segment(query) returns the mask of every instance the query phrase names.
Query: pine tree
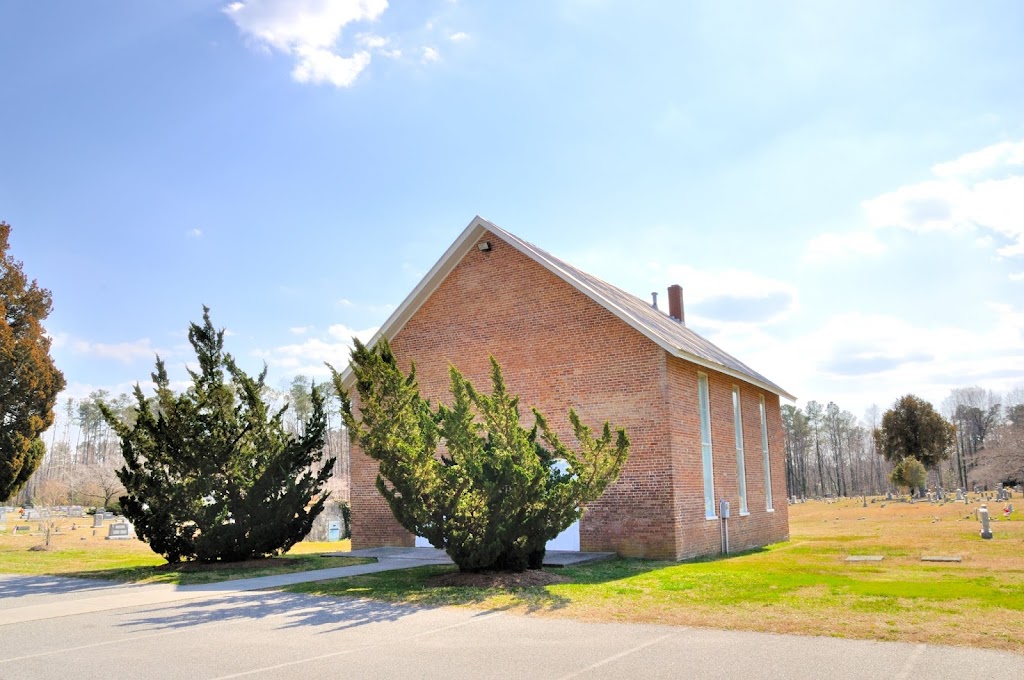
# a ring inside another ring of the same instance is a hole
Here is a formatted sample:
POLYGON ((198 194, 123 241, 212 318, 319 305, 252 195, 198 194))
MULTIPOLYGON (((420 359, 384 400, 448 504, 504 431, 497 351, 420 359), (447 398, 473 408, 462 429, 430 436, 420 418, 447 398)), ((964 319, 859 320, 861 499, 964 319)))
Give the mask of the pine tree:
POLYGON ((56 398, 65 385, 63 375, 55 366, 49 354, 51 343, 41 323, 51 312, 51 296, 48 290, 40 288, 34 279, 30 284, 20 263, 7 255, 10 225, 0 220, 0 501, 17 493, 40 464, 46 446, 38 437, 53 423, 56 398))
POLYGON ((321 460, 326 424, 324 400, 318 388, 311 388, 311 416, 298 437, 286 433, 283 420, 287 407, 272 413, 262 398, 267 368, 255 379, 246 374, 223 349, 224 330, 216 331, 204 306, 203 325, 190 324, 189 339, 199 360, 199 370, 188 370, 193 384, 182 394, 172 392, 164 363, 157 357, 155 374, 156 400, 147 400, 138 384, 134 391, 137 413, 133 426, 121 421, 106 403, 102 407, 103 416, 120 437, 126 465, 117 472, 127 492, 120 500, 123 512, 134 524, 138 536, 171 563, 186 559, 231 562, 283 553, 307 534, 329 495, 322 490, 334 466, 331 459, 317 474, 312 467, 321 460))
POLYGON ((519 398, 508 393, 499 364, 492 358, 491 395, 478 392, 454 366, 450 368, 452 404, 434 409, 419 395, 414 366, 407 377, 402 373, 386 339, 381 338, 371 350, 355 339, 352 361, 359 401, 359 419, 336 371, 334 375, 335 389, 342 397, 342 413, 351 436, 379 466, 377 486, 399 523, 410 532, 428 539, 434 546, 445 550, 462 571, 517 570, 541 567, 545 544, 578 519, 587 504, 597 499, 618 475, 628 455, 629 440, 620 428, 613 443, 611 426, 606 422, 598 439, 570 408, 569 416, 580 450, 564 447, 538 410, 533 410, 535 425, 529 430, 520 425, 519 398), (554 464, 559 459, 567 462, 567 470, 561 473, 554 464))

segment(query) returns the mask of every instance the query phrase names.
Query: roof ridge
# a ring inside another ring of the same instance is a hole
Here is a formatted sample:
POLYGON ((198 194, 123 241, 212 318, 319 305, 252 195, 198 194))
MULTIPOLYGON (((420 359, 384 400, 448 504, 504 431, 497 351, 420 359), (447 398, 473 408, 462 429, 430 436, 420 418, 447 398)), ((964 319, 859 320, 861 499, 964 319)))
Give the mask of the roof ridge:
POLYGON ((719 366, 719 370, 730 369, 748 380, 752 380, 783 396, 795 400, 793 396, 776 384, 681 322, 673 319, 660 310, 654 308, 640 297, 601 278, 583 270, 542 248, 480 217, 485 227, 505 239, 520 243, 527 254, 544 259, 559 271, 561 277, 577 287, 621 318, 625 316, 644 326, 648 333, 656 335, 663 341, 670 344, 675 354, 684 353, 683 358, 703 358, 719 366), (627 306, 596 289, 593 283, 598 283, 625 297, 633 305, 627 306), (690 336, 700 343, 677 342, 676 334, 690 336), (661 328, 651 327, 653 322, 673 325, 661 328), (703 343, 704 347, 688 346, 703 343))

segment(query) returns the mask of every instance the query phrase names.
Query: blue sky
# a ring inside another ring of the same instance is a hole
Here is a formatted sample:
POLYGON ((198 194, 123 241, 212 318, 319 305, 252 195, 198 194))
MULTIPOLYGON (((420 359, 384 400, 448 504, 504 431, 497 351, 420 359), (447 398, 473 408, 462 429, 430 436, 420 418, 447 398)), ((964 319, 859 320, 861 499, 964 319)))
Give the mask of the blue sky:
POLYGON ((1024 384, 1024 10, 1020 2, 666 2, 579 0, 505 3, 438 0, 275 0, 79 3, 36 1, 0 3, 0 218, 12 224, 12 252, 53 296, 53 353, 75 397, 101 387, 117 393, 148 377, 158 351, 179 378, 189 357, 184 331, 208 304, 216 324, 229 328, 229 349, 255 370, 265 360, 276 385, 298 372, 322 375, 323 361, 344 362, 348 337, 377 328, 476 214, 645 299, 675 282, 684 285, 688 324, 802 399, 832 400, 858 414, 912 391, 938 403, 954 387, 976 385, 1002 391, 1024 384))

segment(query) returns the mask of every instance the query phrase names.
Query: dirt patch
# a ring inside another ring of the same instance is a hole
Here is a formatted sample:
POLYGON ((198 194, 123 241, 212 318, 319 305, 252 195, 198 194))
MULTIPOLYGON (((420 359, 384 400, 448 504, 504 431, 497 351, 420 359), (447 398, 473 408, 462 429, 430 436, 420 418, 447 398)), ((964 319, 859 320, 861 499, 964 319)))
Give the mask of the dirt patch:
POLYGON ((57 550, 56 546, 50 545, 40 544, 28 548, 29 551, 36 552, 52 551, 57 550))
POLYGON ((541 570, 528 570, 523 572, 482 572, 478 573, 456 572, 442 574, 427 579, 426 585, 430 587, 462 587, 485 588, 516 588, 551 585, 572 582, 568 577, 541 570))

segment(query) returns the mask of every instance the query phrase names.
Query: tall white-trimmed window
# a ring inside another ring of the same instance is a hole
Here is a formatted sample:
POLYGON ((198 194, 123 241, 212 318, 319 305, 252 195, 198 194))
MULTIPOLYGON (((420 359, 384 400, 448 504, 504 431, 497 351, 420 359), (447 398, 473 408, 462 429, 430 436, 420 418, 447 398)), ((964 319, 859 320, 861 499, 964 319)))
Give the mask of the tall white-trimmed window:
POLYGON ((705 503, 706 517, 710 519, 716 518, 712 447, 708 379, 705 374, 698 373, 698 385, 703 475, 705 503))
POLYGON ((772 511, 773 507, 771 476, 767 425, 766 416, 765 398, 761 394, 760 401, 760 420, 764 470, 765 478, 766 504, 767 510, 772 511))
POLYGON ((740 391, 738 386, 734 386, 732 392, 734 415, 734 421, 736 448, 737 468, 737 481, 740 504, 740 514, 743 515, 749 514, 747 499, 747 495, 745 475, 744 443, 743 439, 742 418, 740 396, 740 391))

